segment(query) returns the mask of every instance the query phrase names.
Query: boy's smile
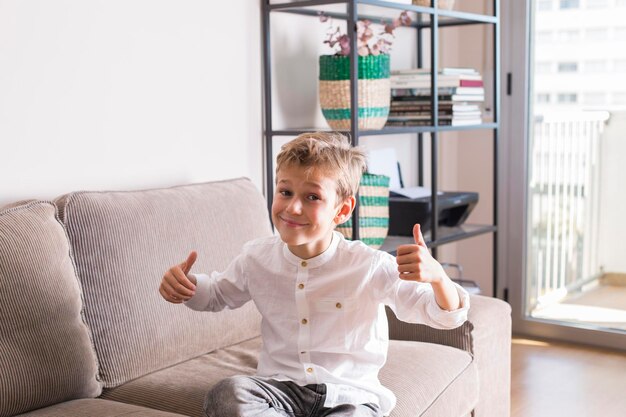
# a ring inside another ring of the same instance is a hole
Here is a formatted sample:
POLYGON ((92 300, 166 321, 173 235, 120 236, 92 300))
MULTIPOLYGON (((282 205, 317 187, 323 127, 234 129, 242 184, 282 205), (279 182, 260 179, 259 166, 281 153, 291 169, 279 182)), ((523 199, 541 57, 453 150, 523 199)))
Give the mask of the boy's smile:
POLYGON ((337 193, 336 180, 331 176, 318 169, 306 170, 296 166, 287 166, 280 169, 277 175, 277 184, 272 206, 272 220, 282 239, 293 254, 303 259, 307 259, 317 256, 326 250, 331 243, 334 227, 347 219, 351 212, 354 204, 352 200, 348 199, 344 202, 340 202, 337 193))

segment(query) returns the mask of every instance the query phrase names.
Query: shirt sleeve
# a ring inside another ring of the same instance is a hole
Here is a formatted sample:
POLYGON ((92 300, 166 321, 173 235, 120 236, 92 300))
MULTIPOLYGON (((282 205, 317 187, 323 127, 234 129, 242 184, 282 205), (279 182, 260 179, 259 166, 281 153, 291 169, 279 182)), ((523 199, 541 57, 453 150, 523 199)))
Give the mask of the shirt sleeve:
POLYGON ((247 280, 245 270, 245 252, 234 259, 224 272, 214 272, 209 275, 205 274, 193 274, 196 278, 197 282, 195 295, 183 304, 193 310, 218 312, 226 308, 234 309, 240 307, 251 299, 248 289, 247 280))
POLYGON ((437 304, 431 284, 403 280, 398 277, 397 264, 394 257, 387 253, 381 252, 374 265, 372 278, 373 286, 381 302, 389 306, 394 312, 398 319, 406 322, 424 324, 437 329, 449 329, 458 327, 466 321, 470 304, 468 292, 457 284, 453 283, 459 295, 461 307, 452 311, 444 310, 437 304))

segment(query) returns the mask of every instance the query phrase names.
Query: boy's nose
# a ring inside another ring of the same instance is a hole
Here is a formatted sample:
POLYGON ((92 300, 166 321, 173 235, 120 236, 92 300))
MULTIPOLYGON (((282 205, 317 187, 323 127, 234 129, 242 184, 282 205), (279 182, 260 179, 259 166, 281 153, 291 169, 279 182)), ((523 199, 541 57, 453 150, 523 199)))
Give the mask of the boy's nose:
POLYGON ((287 212, 292 213, 300 214, 302 210, 302 205, 299 199, 295 198, 293 199, 292 199, 287 207, 287 212))

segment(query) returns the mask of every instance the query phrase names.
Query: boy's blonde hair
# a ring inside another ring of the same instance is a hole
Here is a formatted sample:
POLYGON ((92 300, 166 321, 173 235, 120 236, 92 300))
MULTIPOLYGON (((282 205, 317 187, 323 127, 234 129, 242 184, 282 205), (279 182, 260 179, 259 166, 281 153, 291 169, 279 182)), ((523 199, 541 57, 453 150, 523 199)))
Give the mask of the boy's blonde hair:
POLYGON ((358 190, 360 180, 366 166, 366 155, 359 147, 352 147, 347 137, 339 133, 333 132, 315 132, 302 134, 293 140, 282 146, 277 158, 276 174, 282 168, 288 166, 297 166, 305 168, 305 170, 320 169, 326 174, 334 176, 337 182, 337 193, 339 198, 343 200, 355 195, 358 190))

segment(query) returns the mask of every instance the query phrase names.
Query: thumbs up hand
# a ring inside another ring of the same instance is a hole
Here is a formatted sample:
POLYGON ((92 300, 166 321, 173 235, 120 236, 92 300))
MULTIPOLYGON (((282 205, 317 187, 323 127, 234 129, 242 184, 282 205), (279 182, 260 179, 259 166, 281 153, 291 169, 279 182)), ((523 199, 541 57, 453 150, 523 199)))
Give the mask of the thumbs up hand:
POLYGON ((448 277, 440 263, 432 257, 425 243, 419 224, 415 224, 413 233, 415 244, 398 246, 397 251, 397 255, 396 259, 398 266, 399 278, 405 280, 409 280, 426 283, 430 283, 433 289, 435 299, 440 308, 449 311, 457 310, 461 305, 461 301, 458 293, 449 277, 448 277))
POLYGON ((185 261, 168 269, 162 279, 159 291, 162 297, 167 301, 172 303, 179 304, 190 299, 195 294, 196 284, 195 277, 188 275, 197 258, 197 253, 193 250, 185 261))
POLYGON ((414 224, 413 233, 415 244, 402 245, 397 248, 397 254, 396 259, 398 266, 399 277, 404 280, 409 280, 427 283, 437 283, 448 277, 443 268, 432 256, 429 251, 424 240, 419 224, 414 224))

